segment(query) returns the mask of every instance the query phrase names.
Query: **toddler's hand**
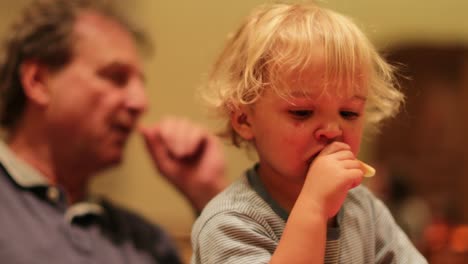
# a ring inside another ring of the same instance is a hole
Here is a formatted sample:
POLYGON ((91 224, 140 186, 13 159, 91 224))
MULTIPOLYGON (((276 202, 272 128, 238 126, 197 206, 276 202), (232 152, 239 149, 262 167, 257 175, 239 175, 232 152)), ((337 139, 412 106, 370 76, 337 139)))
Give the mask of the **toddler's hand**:
POLYGON ((309 169, 305 183, 302 192, 307 192, 306 196, 309 197, 314 204, 328 218, 333 217, 339 210, 346 197, 348 191, 360 184, 364 175, 361 163, 355 156, 347 144, 340 142, 334 142, 325 147, 312 163, 309 169))

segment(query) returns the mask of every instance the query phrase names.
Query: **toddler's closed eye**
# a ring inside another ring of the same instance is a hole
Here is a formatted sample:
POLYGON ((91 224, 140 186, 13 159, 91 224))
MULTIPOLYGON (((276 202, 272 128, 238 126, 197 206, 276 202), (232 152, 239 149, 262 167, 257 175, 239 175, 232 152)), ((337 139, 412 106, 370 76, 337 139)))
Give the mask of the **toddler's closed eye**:
POLYGON ((360 115, 360 113, 351 111, 341 111, 340 114, 342 117, 348 120, 352 120, 357 119, 360 115))
POLYGON ((312 116, 313 112, 312 110, 289 110, 288 112, 293 116, 298 119, 304 119, 309 117, 312 116))

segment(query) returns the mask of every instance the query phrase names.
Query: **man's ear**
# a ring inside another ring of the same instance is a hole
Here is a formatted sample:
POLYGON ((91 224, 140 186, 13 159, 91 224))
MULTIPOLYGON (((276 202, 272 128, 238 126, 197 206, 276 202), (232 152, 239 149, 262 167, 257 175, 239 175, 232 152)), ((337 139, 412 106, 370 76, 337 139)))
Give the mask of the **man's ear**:
POLYGON ((42 64, 34 60, 29 60, 22 63, 20 67, 20 80, 22 84, 24 92, 27 98, 31 101, 39 105, 47 105, 50 97, 48 88, 46 84, 48 69, 42 64))
POLYGON ((241 106, 241 107, 235 110, 231 113, 231 124, 233 128, 243 139, 248 140, 252 140, 254 137, 254 135, 250 121, 249 122, 250 117, 251 109, 248 108, 248 106, 241 106))

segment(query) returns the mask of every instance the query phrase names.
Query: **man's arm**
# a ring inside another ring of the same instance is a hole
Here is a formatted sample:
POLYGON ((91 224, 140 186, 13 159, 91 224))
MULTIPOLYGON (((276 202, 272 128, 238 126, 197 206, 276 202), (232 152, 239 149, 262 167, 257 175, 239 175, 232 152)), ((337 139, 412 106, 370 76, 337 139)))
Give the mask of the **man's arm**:
POLYGON ((176 187, 189 201, 192 205, 195 211, 199 213, 211 198, 225 188, 228 182, 225 172, 225 160, 221 144, 216 136, 210 133, 202 127, 186 119, 173 117, 166 117, 156 124, 148 127, 142 128, 140 130, 145 140, 147 148, 156 167, 166 179, 176 187))

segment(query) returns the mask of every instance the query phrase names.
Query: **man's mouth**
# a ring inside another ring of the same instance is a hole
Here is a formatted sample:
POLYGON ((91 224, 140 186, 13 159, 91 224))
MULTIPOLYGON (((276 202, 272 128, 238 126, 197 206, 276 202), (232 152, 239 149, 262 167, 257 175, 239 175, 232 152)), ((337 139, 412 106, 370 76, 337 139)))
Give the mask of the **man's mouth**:
POLYGON ((134 127, 132 124, 119 123, 115 123, 111 125, 111 129, 116 132, 116 133, 120 135, 127 136, 132 132, 134 127))

